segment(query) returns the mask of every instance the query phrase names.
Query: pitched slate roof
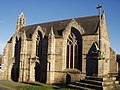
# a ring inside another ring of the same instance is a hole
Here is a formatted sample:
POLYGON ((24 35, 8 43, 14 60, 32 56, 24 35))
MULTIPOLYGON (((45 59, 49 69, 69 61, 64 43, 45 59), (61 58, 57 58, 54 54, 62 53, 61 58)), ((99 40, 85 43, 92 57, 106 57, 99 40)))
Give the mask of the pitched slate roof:
MULTIPOLYGON (((23 32, 25 29, 27 38, 29 38, 30 34, 32 35, 36 29, 38 25, 39 26, 42 28, 46 35, 47 37, 49 34, 52 26, 54 30, 53 30, 56 37, 62 36, 62 33, 70 22, 71 22, 72 19, 65 19, 67 20, 62 20, 50 22, 37 24, 26 26, 21 29, 20 32, 23 32)), ((74 18, 76 22, 80 25, 81 25, 81 26, 84 30, 85 34, 84 32, 85 35, 91 34, 95 34, 97 31, 97 29, 99 21, 98 16, 88 16, 90 17, 75 18, 74 18)))

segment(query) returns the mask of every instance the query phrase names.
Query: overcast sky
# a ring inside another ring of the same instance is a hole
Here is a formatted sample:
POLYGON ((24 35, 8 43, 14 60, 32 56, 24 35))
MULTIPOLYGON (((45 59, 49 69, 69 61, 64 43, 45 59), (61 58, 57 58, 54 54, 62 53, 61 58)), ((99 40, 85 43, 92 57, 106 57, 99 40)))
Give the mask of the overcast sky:
POLYGON ((120 0, 1 0, 0 3, 0 32, 1 30, 0 37, 0 55, 3 51, 3 46, 4 48, 7 42, 14 33, 15 31, 18 14, 23 11, 25 14, 27 22, 27 25, 51 21, 64 19, 71 18, 87 16, 97 15, 98 13, 97 9, 96 8, 97 4, 100 3, 103 5, 103 9, 105 10, 107 24, 109 32, 111 43, 111 47, 118 53, 120 53, 120 28, 119 30, 120 22, 120 0))

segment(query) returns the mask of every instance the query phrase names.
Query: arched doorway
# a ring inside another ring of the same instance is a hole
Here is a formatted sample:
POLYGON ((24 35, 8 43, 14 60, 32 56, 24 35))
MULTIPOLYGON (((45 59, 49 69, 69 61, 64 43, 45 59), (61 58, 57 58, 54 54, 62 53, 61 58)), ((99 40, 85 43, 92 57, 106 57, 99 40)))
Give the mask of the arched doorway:
POLYGON ((68 37, 67 39, 67 43, 66 47, 67 45, 66 50, 66 68, 73 69, 77 69, 81 71, 82 71, 82 37, 80 33, 77 29, 73 28, 71 28, 71 32, 68 37))
POLYGON ((67 73, 66 78, 66 84, 70 84, 71 82, 71 75, 67 73))
POLYGON ((98 72, 98 62, 99 52, 97 43, 96 42, 92 44, 91 48, 90 48, 86 57, 86 75, 89 76, 97 76, 98 72))
POLYGON ((35 68, 35 81, 40 81, 40 70, 41 72, 40 68, 40 64, 37 62, 36 61, 35 68))

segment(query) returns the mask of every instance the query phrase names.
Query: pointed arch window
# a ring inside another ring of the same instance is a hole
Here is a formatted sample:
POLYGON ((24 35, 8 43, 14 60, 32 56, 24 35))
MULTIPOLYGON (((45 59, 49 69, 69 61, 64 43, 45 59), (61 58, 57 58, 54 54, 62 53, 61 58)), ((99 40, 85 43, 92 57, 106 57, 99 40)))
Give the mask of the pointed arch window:
POLYGON ((38 34, 36 42, 36 56, 40 57, 40 56, 42 52, 42 47, 41 49, 42 45, 42 33, 40 32, 38 32, 38 34))
POLYGON ((77 68, 78 67, 77 65, 78 61, 77 63, 78 59, 78 46, 76 36, 75 37, 74 33, 71 33, 68 38, 67 41, 67 47, 66 60, 66 68, 77 68))

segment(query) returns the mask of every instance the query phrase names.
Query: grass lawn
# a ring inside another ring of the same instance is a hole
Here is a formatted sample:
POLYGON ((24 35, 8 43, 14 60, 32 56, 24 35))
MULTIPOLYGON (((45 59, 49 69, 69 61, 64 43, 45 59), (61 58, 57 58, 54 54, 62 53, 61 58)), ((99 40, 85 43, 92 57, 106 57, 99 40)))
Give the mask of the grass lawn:
POLYGON ((69 88, 67 88, 67 86, 62 85, 60 86, 56 85, 52 85, 44 84, 39 82, 35 82, 23 83, 16 82, 3 80, 0 80, 0 86, 3 86, 12 90, 57 90, 55 89, 62 90, 73 90, 69 88))
MULTIPOLYGON (((61 90, 70 90, 70 88, 60 86, 52 85, 45 84, 37 82, 33 82, 35 83, 26 83, 30 85, 28 86, 19 86, 18 85, 17 90, 54 90, 58 89, 61 90)), ((71 88, 71 90, 72 90, 72 89, 71 88)))
MULTIPOLYGON (((23 83, 16 82, 4 80, 0 80, 0 88, 1 86, 10 90, 75 90, 71 88, 66 87, 68 86, 62 85, 52 85, 44 84, 39 82, 35 82, 23 83)), ((113 90, 120 90, 120 86, 117 86, 116 89, 113 90)))
POLYGON ((61 88, 57 87, 59 88, 52 86, 48 85, 50 86, 21 86, 17 87, 17 89, 15 90, 57 90, 55 89, 62 90, 71 90, 68 88, 61 88))

